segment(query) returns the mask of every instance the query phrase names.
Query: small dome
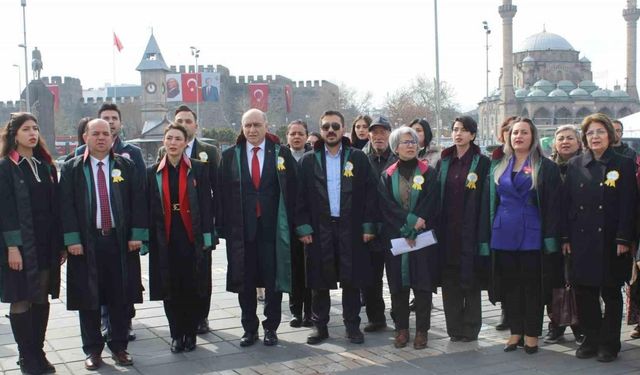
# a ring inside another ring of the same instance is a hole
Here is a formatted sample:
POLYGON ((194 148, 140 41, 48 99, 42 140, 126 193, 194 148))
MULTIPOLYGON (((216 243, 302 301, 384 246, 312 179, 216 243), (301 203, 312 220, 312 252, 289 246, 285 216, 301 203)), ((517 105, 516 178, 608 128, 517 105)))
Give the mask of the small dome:
POLYGON ((531 51, 563 50, 574 51, 574 49, 568 41, 559 35, 543 31, 543 32, 532 35, 526 38, 519 47, 518 52, 531 51))
POLYGON ((523 98, 525 97, 529 94, 529 90, 525 88, 520 88, 515 91, 515 96, 518 98, 523 98))
POLYGON ((547 95, 547 93, 541 89, 535 88, 526 96, 529 97, 546 97, 547 95))
POLYGON ((501 94, 501 89, 498 88, 494 90, 490 95, 490 96, 495 97, 499 97, 501 94))
POLYGON ((588 92, 592 92, 596 90, 597 89, 597 85, 592 81, 588 80, 582 80, 578 85, 578 87, 582 88, 588 92))
POLYGON ((568 94, 563 90, 559 88, 556 89, 550 92, 548 96, 551 97, 568 97, 568 94))
POLYGON ((583 56, 579 61, 582 63, 591 63, 591 62, 588 58, 583 56))
POLYGON ((576 86, 572 81, 566 80, 562 80, 558 82, 557 87, 563 90, 568 92, 576 88, 576 86))
POLYGON ((543 79, 540 80, 534 83, 533 87, 539 89, 540 89, 548 93, 552 91, 555 87, 555 85, 548 81, 543 79))
POLYGON ((592 92, 591 91, 591 96, 594 97, 609 97, 609 92, 605 91, 607 90, 598 89, 592 92))
POLYGON ((534 58, 529 55, 528 55, 521 61, 524 63, 532 63, 536 61, 534 58))
POLYGON ((589 93, 585 90, 581 88, 577 88, 573 90, 568 94, 572 97, 577 96, 589 96, 589 93))
POLYGON ((629 97, 628 93, 622 90, 618 89, 619 90, 614 90, 614 91, 610 93, 610 97, 622 98, 623 97, 629 97))

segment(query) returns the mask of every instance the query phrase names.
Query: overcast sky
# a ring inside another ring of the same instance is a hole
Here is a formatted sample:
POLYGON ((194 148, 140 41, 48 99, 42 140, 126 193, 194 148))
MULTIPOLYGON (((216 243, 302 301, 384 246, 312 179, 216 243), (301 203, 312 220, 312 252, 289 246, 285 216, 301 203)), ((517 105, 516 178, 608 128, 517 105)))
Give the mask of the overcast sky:
MULTIPOLYGON (((375 105, 380 105, 387 94, 409 83, 415 75, 435 76, 433 0, 178 0, 27 0, 27 36, 29 67, 33 47, 37 46, 42 52, 44 65, 43 76, 70 76, 80 78, 84 88, 97 88, 113 81, 112 32, 116 32, 124 46, 123 52, 116 54, 116 83, 140 83, 140 75, 135 69, 141 58, 152 28, 168 66, 195 64, 188 47, 195 46, 201 50, 199 65, 221 64, 229 68, 232 75, 262 75, 279 74, 295 80, 328 80, 335 83, 343 83, 360 91, 372 91, 375 105)), ((623 85, 626 74, 625 67, 626 26, 621 11, 627 5, 625 0, 514 0, 519 9, 514 20, 514 50, 528 36, 546 29, 566 38, 573 47, 591 60, 595 83, 611 89, 617 80, 623 85)), ((463 109, 471 109, 483 98, 485 90, 485 38, 482 21, 487 20, 492 31, 490 38, 490 87, 496 88, 502 56, 502 28, 498 10, 501 0, 439 0, 440 79, 454 86, 457 101, 463 109)), ((24 66, 23 50, 16 45, 22 43, 22 10, 19 0, 0 0, 0 102, 18 98, 18 69, 13 64, 24 66)))

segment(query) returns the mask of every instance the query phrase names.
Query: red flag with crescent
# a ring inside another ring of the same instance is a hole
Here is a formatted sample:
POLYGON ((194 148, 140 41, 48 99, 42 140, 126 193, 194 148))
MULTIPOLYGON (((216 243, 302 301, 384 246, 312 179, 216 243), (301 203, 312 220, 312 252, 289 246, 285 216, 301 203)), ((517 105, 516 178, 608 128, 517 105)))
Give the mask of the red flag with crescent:
POLYGON ((114 40, 113 43, 116 48, 120 53, 123 48, 124 48, 122 43, 118 37, 115 33, 116 32, 113 32, 113 36, 114 40))
POLYGON ((286 84, 284 87, 285 99, 286 108, 286 112, 289 113, 292 111, 292 89, 291 85, 286 84))
POLYGON ((182 76, 182 98, 183 102, 188 103, 202 102, 202 94, 201 90, 202 88, 201 77, 201 73, 183 73, 182 76))
POLYGON ((54 98, 54 111, 58 112, 60 103, 59 92, 59 86, 57 85, 47 85, 47 87, 53 96, 54 98))
POLYGON ((255 108, 260 110, 264 112, 268 112, 269 87, 267 83, 259 83, 257 84, 249 84, 249 94, 250 98, 251 108, 255 108))

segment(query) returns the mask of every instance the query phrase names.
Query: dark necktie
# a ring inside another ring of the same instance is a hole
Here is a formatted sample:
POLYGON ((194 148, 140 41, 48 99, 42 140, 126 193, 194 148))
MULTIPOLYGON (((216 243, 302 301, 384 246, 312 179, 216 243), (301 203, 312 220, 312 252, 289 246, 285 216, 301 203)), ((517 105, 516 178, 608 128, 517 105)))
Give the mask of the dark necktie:
MULTIPOLYGON (((252 147, 253 154, 251 166, 252 181, 255 189, 258 190, 260 186, 260 166, 258 156, 258 152, 260 149, 260 147, 252 147)), ((261 209, 260 205, 259 200, 256 200, 256 217, 260 218, 261 214, 261 209)))
POLYGON ((112 226, 110 208, 108 191, 107 190, 106 180, 103 168, 104 164, 103 162, 98 162, 98 191, 100 204, 101 226, 102 227, 98 229, 106 230, 110 230, 112 226))

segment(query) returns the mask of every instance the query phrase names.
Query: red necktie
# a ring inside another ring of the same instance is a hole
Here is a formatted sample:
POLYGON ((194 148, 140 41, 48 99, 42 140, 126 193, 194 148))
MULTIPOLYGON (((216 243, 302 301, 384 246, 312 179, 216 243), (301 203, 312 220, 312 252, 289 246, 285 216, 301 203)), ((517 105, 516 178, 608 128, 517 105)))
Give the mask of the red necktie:
POLYGON ((112 226, 110 210, 109 197, 107 189, 106 180, 103 168, 104 162, 98 162, 98 189, 100 205, 101 225, 100 229, 105 230, 110 230, 112 226))
MULTIPOLYGON (((260 149, 260 147, 256 147, 252 148, 253 154, 251 166, 252 181, 255 189, 258 190, 260 186, 260 166, 258 156, 258 152, 260 149)), ((256 202, 256 217, 261 217, 261 209, 260 204, 258 199, 256 202)))

